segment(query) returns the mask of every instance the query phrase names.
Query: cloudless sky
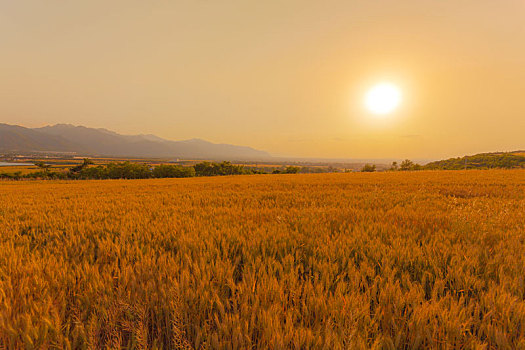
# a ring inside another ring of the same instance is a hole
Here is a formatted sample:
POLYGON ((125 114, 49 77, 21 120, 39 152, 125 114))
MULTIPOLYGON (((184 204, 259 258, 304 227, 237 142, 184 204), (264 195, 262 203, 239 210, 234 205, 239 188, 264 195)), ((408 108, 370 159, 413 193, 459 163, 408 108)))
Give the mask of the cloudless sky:
POLYGON ((58 123, 67 123, 106 128, 125 134, 149 133, 176 140, 198 137, 211 141, 252 146, 278 155, 361 158, 439 158, 480 152, 525 149, 525 0, 380 0, 344 1, 294 0, 272 1, 228 0, 126 1, 0 0, 0 122, 32 127, 58 123), (403 101, 400 109, 380 119, 363 109, 364 96, 368 88, 383 80, 396 84, 402 89, 403 101))

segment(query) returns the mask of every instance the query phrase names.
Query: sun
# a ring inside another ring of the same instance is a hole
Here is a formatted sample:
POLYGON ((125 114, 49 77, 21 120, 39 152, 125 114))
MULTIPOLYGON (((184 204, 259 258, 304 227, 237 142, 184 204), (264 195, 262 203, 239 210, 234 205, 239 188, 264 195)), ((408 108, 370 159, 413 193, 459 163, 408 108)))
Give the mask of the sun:
POLYGON ((383 82, 385 83, 380 83, 372 87, 367 93, 365 97, 365 105, 367 109, 371 112, 375 114, 381 115, 385 115, 391 113, 398 107, 401 102, 401 91, 395 84, 389 83, 383 82))

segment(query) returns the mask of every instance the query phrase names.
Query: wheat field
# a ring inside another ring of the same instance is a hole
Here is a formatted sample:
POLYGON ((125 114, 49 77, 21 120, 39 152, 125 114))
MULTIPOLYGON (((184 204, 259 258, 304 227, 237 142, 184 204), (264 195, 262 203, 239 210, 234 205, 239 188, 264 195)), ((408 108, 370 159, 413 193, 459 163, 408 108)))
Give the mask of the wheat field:
POLYGON ((0 181, 0 348, 24 348, 247 349, 251 348, 404 349, 430 348, 455 349, 525 349, 525 170, 437 171, 336 174, 272 175, 145 180, 43 181, 0 181))

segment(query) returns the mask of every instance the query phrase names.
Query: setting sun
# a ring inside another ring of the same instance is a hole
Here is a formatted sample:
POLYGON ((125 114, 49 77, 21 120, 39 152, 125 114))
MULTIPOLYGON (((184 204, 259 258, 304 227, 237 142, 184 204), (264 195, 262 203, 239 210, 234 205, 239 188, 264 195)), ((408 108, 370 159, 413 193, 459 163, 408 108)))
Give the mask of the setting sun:
POLYGON ((0 350, 64 348, 219 349, 343 349, 525 349, 525 0, 280 1, 0 0, 0 337, 0 350))
POLYGON ((365 104, 367 109, 374 114, 378 114, 382 115, 390 113, 396 109, 399 105, 401 101, 401 93, 400 89, 396 86, 390 83, 380 83, 371 88, 367 93, 365 99, 365 104))

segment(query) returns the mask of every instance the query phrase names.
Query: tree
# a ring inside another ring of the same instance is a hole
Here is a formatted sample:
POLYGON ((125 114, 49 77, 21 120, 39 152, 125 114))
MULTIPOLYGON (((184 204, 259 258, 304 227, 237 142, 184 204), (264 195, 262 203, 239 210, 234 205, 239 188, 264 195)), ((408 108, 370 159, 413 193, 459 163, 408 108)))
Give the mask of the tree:
POLYGON ((245 166, 230 164, 232 163, 228 161, 224 161, 219 163, 202 162, 194 165, 196 176, 211 176, 230 175, 234 175, 248 174, 252 173, 243 167, 245 166))
POLYGON ((397 161, 393 161, 390 169, 392 171, 397 171, 399 168, 397 161))
POLYGON ((195 169, 192 167, 186 167, 179 165, 170 165, 162 164, 155 167, 152 171, 153 177, 158 178, 176 178, 191 177, 195 176, 195 169))
POLYGON ((94 162, 88 158, 84 158, 83 161, 83 163, 70 169, 70 172, 74 173, 78 173, 80 172, 89 166, 94 164, 94 162))
POLYGON ((363 168, 362 167, 361 172, 375 172, 376 170, 376 165, 372 164, 365 164, 363 168))
POLYGON ((44 173, 47 173, 48 172, 50 167, 52 166, 43 162, 37 162, 33 164, 35 164, 35 165, 44 171, 44 173))
POLYGON ((84 158, 83 161, 82 165, 84 168, 88 166, 89 165, 93 165, 94 163, 91 159, 87 158, 84 158))
POLYGON ((410 160, 409 159, 405 159, 401 164, 399 169, 402 171, 405 171, 412 170, 413 166, 414 168, 414 163, 410 160))
POLYGON ((152 176, 149 165, 144 164, 134 163, 127 161, 126 162, 116 163, 110 163, 106 165, 106 176, 111 179, 144 179, 149 178, 152 176))
POLYGON ((79 175, 81 179, 103 179, 108 178, 106 168, 101 165, 94 167, 87 167, 82 170, 79 175))
POLYGON ((284 171, 284 173, 289 174, 297 174, 300 170, 302 168, 295 166, 287 166, 284 171))

